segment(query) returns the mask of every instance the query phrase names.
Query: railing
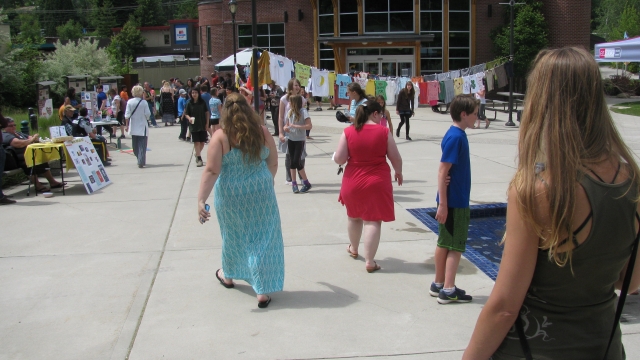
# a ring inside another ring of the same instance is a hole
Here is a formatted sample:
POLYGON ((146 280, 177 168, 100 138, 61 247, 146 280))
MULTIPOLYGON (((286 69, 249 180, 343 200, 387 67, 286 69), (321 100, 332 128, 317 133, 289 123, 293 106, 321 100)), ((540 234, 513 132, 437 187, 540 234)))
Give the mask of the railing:
POLYGON ((131 64, 132 68, 136 69, 153 68, 168 68, 188 66, 200 66, 200 59, 189 59, 180 61, 179 60, 169 61, 163 61, 159 60, 154 62, 149 62, 145 61, 139 62, 135 62, 131 64))

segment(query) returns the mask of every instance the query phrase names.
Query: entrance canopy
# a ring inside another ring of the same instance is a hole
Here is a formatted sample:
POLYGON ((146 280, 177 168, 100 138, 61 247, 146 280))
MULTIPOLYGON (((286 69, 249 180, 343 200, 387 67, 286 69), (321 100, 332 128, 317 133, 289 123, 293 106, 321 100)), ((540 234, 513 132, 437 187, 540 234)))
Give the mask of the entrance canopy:
MULTIPOLYGON (((247 65, 251 63, 252 53, 252 48, 248 48, 236 53, 236 60, 237 64, 243 65, 247 65)), ((215 65, 215 70, 220 71, 227 71, 234 70, 234 56, 232 55, 215 65)))
POLYGON ((640 62, 640 37, 636 37, 634 38, 606 43, 596 44, 594 53, 596 62, 640 62))

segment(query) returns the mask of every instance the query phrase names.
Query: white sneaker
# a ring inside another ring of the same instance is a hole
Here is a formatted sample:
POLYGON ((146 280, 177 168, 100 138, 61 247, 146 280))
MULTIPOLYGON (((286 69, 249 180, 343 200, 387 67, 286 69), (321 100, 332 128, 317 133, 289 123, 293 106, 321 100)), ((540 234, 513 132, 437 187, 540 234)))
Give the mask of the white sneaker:
POLYGON ((285 181, 285 185, 291 186, 292 184, 293 183, 289 181, 285 181))

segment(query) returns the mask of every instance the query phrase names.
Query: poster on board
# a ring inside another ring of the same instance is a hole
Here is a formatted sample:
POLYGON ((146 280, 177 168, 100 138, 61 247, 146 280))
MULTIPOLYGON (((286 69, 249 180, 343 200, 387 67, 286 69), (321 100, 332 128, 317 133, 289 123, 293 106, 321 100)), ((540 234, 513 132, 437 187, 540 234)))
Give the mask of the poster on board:
POLYGON ((92 194, 96 191, 105 187, 111 183, 110 179, 107 174, 95 148, 91 142, 89 137, 79 137, 65 143, 65 146, 78 172, 88 194, 92 194))
POLYGON ((176 25, 175 28, 175 44, 187 44, 189 43, 188 38, 188 26, 186 25, 176 25))

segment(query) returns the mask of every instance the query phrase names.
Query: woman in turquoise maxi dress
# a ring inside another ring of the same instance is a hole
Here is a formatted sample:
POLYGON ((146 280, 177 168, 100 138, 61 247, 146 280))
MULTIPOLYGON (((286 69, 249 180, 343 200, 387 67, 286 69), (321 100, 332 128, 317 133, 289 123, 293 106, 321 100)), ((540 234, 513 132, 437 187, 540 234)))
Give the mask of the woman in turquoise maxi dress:
POLYGON ((260 120, 242 96, 234 93, 228 96, 222 111, 222 128, 214 133, 208 146, 206 167, 202 176, 198 198, 198 214, 201 222, 207 221, 211 215, 204 207, 212 189, 214 190, 214 206, 219 223, 223 242, 222 249, 222 269, 216 270, 216 276, 222 285, 228 288, 234 287, 233 279, 247 281, 257 294, 258 306, 262 308, 267 307, 272 299, 267 294, 283 290, 284 277, 284 253, 280 217, 274 189, 274 179, 277 169, 277 152, 274 140, 265 127, 260 125, 260 120))

